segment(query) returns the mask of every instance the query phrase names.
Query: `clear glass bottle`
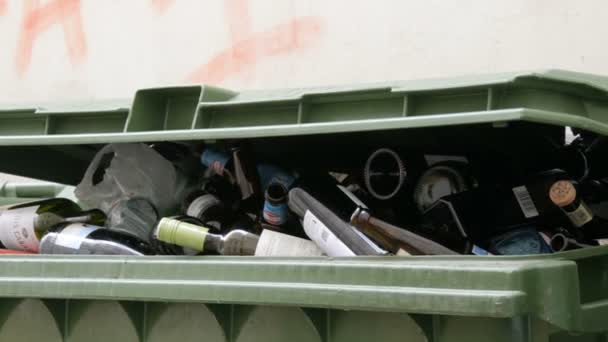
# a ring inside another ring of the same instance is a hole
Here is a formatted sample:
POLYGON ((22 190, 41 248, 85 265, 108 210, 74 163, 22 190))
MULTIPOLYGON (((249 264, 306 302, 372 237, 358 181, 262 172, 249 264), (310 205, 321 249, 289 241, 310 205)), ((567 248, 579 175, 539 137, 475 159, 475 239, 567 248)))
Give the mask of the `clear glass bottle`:
POLYGON ((322 251, 311 241, 269 230, 263 230, 260 236, 240 229, 235 229, 224 235, 209 233, 209 228, 203 226, 177 220, 173 218, 163 218, 158 224, 154 235, 159 241, 180 246, 207 254, 234 255, 284 256, 317 256, 322 255, 322 251))

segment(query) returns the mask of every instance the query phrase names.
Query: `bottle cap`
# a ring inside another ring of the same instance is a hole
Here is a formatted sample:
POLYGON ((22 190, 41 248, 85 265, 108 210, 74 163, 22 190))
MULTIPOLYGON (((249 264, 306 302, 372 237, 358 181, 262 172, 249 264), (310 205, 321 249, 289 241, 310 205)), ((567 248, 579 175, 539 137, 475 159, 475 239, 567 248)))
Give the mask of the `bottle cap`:
POLYGON ((169 218, 162 218, 158 224, 154 232, 154 237, 160 241, 185 247, 200 251, 204 251, 204 243, 209 229, 208 228, 169 218))
POLYGON ((552 202, 559 207, 564 207, 571 204, 575 201, 577 194, 576 189, 571 181, 565 180, 561 180, 554 183, 551 187, 549 191, 549 196, 552 202))

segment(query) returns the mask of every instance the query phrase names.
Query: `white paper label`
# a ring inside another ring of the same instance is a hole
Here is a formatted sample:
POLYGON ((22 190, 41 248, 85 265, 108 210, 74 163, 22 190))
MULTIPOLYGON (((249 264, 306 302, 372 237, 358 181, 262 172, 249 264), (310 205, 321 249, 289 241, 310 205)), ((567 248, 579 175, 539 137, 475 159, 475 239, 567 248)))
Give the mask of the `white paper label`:
POLYGON ((101 228, 94 226, 79 223, 75 223, 68 226, 63 229, 57 236, 55 243, 57 245, 77 250, 79 249, 83 241, 94 231, 101 228))
POLYGON ((513 192, 521 208, 525 218, 532 218, 540 215, 526 187, 524 186, 520 186, 512 189, 513 192))
POLYGON ((411 256, 411 254, 404 250, 400 248, 397 252, 396 255, 397 256, 411 256))
POLYGON ((288 257, 311 256, 320 256, 324 254, 315 243, 311 241, 295 237, 270 230, 263 230, 255 250, 255 256, 275 256, 288 257))
POLYGON ((38 252, 39 246, 39 241, 35 234, 35 222, 36 212, 40 206, 31 206, 17 209, 4 210, 0 212, 0 240, 5 247, 10 249, 21 250, 32 252, 38 252))
POLYGON ((604 246, 608 245, 608 239, 596 239, 595 241, 597 242, 599 246, 604 246))
POLYGON ((304 216, 303 224, 304 230, 308 237, 317 244, 317 246, 329 256, 335 257, 340 256, 355 256, 354 252, 347 247, 342 241, 338 239, 332 231, 328 228, 311 212, 308 210, 304 216))

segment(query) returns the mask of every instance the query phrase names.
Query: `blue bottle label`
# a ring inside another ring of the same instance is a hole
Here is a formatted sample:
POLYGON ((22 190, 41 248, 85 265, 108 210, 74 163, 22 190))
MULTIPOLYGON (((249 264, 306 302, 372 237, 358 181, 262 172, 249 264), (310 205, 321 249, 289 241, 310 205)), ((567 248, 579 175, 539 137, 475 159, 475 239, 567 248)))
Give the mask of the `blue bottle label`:
POLYGON ((222 152, 210 148, 206 148, 203 152, 201 156, 201 163, 221 176, 227 164, 230 160, 231 156, 222 152))
POLYGON ((284 224, 287 222, 288 214, 288 208, 285 203, 277 204, 273 204, 268 201, 265 201, 263 211, 263 217, 266 222, 272 225, 279 226, 284 224))
POLYGON ((533 228, 523 228, 521 229, 514 230, 497 237, 493 238, 491 242, 494 250, 501 255, 519 255, 540 254, 551 253, 551 249, 537 231, 533 228))

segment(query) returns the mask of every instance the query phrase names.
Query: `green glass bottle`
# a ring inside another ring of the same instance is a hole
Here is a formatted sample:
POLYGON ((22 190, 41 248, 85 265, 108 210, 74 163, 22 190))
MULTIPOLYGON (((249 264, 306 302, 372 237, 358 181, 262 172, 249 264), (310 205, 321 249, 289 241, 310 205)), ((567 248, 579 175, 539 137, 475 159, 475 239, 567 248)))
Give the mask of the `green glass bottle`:
POLYGON ((105 216, 102 211, 96 210, 84 211, 74 202, 68 199, 60 198, 52 198, 43 200, 0 207, 0 247, 31 252, 38 252, 40 241, 50 228, 59 223, 79 222, 83 222, 102 225, 105 221, 105 216))

